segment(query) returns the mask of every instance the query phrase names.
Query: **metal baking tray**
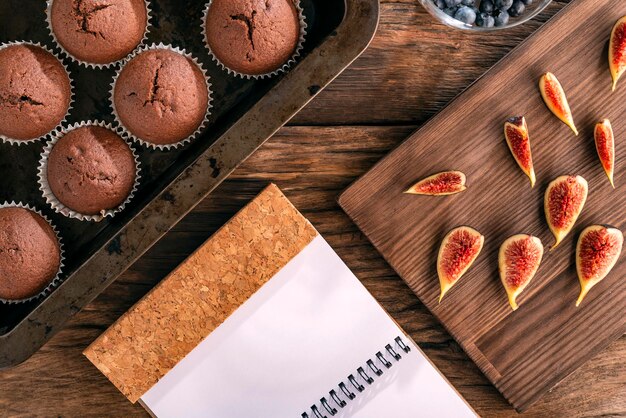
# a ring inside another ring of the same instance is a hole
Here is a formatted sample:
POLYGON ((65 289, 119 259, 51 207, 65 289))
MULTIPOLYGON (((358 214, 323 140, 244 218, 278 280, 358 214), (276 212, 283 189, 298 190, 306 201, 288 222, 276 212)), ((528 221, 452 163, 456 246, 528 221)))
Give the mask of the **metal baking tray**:
MULTIPOLYGON (((63 284, 42 300, 18 305, 0 305, 0 369, 15 366, 31 356, 75 314, 98 295, 213 190, 238 166, 343 70, 365 49, 373 37, 378 23, 379 5, 377 0, 301 0, 308 27, 303 53, 297 64, 285 74, 268 80, 256 81, 232 77, 212 62, 202 42, 201 23, 204 0, 151 0, 152 26, 148 42, 162 42, 185 48, 201 61, 211 78, 213 94, 213 106, 210 125, 203 135, 184 148, 172 151, 154 151, 138 146, 142 168, 141 185, 134 199, 121 214, 99 223, 80 222, 55 213, 45 204, 37 185, 37 164, 44 142, 18 146, 0 143, 0 201, 20 201, 34 205, 48 216, 58 228, 63 239, 66 259, 63 284)), ((99 70, 82 67, 65 59, 75 84, 75 101, 69 123, 97 118, 113 122, 108 96, 114 70, 99 70)), ((45 0, 2 0, 0 4, 0 42, 28 40, 54 47, 45 22, 45 0)))

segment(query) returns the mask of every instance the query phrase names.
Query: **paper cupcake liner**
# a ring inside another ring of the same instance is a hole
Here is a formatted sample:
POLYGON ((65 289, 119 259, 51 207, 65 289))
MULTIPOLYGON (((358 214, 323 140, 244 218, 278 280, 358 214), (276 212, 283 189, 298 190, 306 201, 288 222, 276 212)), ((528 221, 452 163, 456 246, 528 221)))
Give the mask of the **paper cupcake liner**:
POLYGON ((40 211, 29 205, 18 202, 6 202, 0 204, 0 209, 3 208, 16 207, 26 209, 38 214, 51 226, 56 236, 59 247, 60 257, 60 262, 58 271, 56 275, 44 289, 36 295, 23 299, 4 299, 0 298, 0 304, 18 304, 25 303, 48 296, 51 292, 63 282, 61 278, 62 272, 64 265, 64 252, 62 240, 57 229, 51 221, 40 211))
POLYGON ((42 140, 66 123, 73 106, 74 100, 74 91, 75 87, 68 68, 58 54, 57 54, 47 47, 38 42, 22 41, 13 41, 0 44, 0 50, 10 46, 19 45, 29 45, 39 47, 53 55, 61 64, 65 70, 70 82, 70 98, 67 111, 64 117, 57 125, 57 126, 45 134, 35 138, 23 140, 11 138, 4 135, 0 134, 0 140, 7 143, 19 145, 31 143, 42 140))
POLYGON ((52 4, 55 0, 47 0, 46 11, 46 19, 48 30, 55 44, 65 56, 79 64, 89 68, 99 69, 110 68, 122 63, 128 57, 144 45, 147 40, 148 35, 150 31, 150 23, 152 16, 152 11, 148 0, 144 0, 147 12, 146 28, 143 36, 139 43, 127 56, 115 61, 109 63, 103 64, 92 63, 79 59, 72 54, 68 52, 58 40, 52 28, 51 11, 52 4))
POLYGON ((273 77, 281 73, 287 72, 300 56, 307 33, 307 25, 305 16, 301 4, 300 0, 295 0, 294 4, 298 12, 299 17, 300 31, 299 41, 293 54, 290 59, 279 68, 271 72, 255 75, 247 74, 235 71, 226 66, 213 52, 210 47, 206 34, 206 28, 208 12, 213 0, 209 0, 205 7, 202 19, 201 33, 204 40, 204 44, 207 49, 212 60, 230 75, 242 78, 256 80, 273 77))
POLYGON ((53 133, 51 141, 45 146, 42 152, 38 168, 38 182, 44 198, 47 204, 51 206, 54 211, 72 219, 77 219, 81 221, 90 221, 99 222, 108 217, 113 217, 124 209, 134 196, 138 188, 141 175, 141 170, 139 158, 132 144, 124 138, 120 129, 116 129, 111 125, 102 121, 90 120, 70 125, 53 133), (134 184, 127 198, 119 206, 114 209, 104 210, 98 215, 90 215, 82 214, 69 208, 57 199, 51 189, 47 178, 48 158, 55 144, 66 134, 78 128, 87 126, 99 126, 110 130, 123 138, 131 150, 135 161, 136 172, 134 184))
POLYGON ((125 138, 130 139, 144 146, 152 149, 165 150, 175 149, 184 146, 199 136, 204 130, 208 124, 211 113, 212 105, 212 94, 210 78, 202 65, 192 54, 188 53, 183 49, 160 43, 158 44, 145 45, 132 53, 123 63, 114 76, 110 92, 110 103, 112 108, 112 112, 116 123, 120 127, 125 138), (115 87, 119 76, 127 63, 142 53, 153 49, 165 49, 182 55, 189 59, 198 66, 205 79, 207 90, 207 108, 203 120, 195 131, 187 137, 175 143, 169 144, 156 144, 143 139, 132 133, 122 122, 116 109, 114 97, 115 87))

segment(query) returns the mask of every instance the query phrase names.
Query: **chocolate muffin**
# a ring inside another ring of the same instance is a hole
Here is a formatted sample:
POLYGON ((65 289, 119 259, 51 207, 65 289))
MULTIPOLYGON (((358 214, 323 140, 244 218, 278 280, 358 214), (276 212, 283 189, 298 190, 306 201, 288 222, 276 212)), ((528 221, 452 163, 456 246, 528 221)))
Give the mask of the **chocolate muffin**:
POLYGON ((98 126, 82 126, 68 132, 55 143, 48 157, 46 177, 50 189, 58 201, 68 208, 82 215, 98 215, 104 211, 116 209, 129 197, 135 183, 137 167, 132 151, 126 142, 114 132, 106 128, 98 126))
POLYGON ((56 276, 60 268, 61 258, 60 246, 54 231, 45 219, 38 214, 30 210, 17 207, 0 208, 0 299, 15 301, 30 298, 39 294, 47 287, 56 276))
POLYGON ((208 46, 215 57, 226 67, 238 73, 246 75, 260 75, 272 72, 282 67, 294 54, 298 45, 301 31, 299 13, 294 4, 293 0, 213 0, 208 7, 206 18, 205 39, 208 46))
POLYGON ((49 6, 49 19, 52 32, 59 44, 71 55, 78 60, 93 64, 108 64, 124 58, 140 44, 146 31, 148 20, 148 11, 144 0, 54 0, 49 6))
POLYGON ((71 98, 70 80, 64 67, 56 57, 41 47, 25 44, 13 44, 0 49, 0 135, 10 139, 23 140, 29 140, 36 139, 47 134, 52 130, 63 120, 69 109, 71 98))
POLYGON ((142 52, 130 60, 120 71, 113 94, 113 100, 117 115, 122 125, 132 134, 142 140, 157 145, 173 144, 185 139, 194 133, 201 125, 207 111, 208 101, 208 89, 205 77, 199 66, 186 56, 168 49, 154 48, 142 52))

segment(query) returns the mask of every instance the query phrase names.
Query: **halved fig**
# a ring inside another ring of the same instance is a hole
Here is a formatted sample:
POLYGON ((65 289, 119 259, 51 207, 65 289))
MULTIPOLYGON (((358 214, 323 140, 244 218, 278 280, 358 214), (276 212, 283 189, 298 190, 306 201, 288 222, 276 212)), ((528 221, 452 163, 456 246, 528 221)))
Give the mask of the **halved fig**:
POLYGON ((530 235, 520 234, 508 238, 501 246, 499 252, 499 266, 500 278, 508 296, 509 302, 514 311, 518 308, 516 301, 517 296, 522 293, 535 275, 541 262, 543 255, 543 246, 540 239, 530 235))
POLYGON ((445 171, 427 177, 419 181, 405 192, 404 193, 410 194, 427 195, 438 196, 455 194, 466 190, 466 178, 465 174, 459 171, 445 171))
POLYGON ((605 278, 616 264, 621 253, 624 239, 622 232, 615 228, 598 225, 592 225, 583 230, 578 241, 576 251, 576 267, 581 287, 581 291, 575 306, 580 306, 580 304, 591 288, 605 278))
POLYGON ((543 99, 550 111, 563 122, 572 129, 576 136, 578 132, 575 126, 571 110, 564 91, 559 81, 554 74, 549 72, 540 77, 539 86, 541 93, 543 99))
POLYGON ((482 249, 484 242, 484 236, 474 229, 466 226, 461 226, 450 231, 444 238, 438 254, 437 265, 437 269, 441 290, 439 301, 440 302, 448 291, 463 275, 471 266, 478 256, 482 249))
POLYGON ((595 125, 594 135, 597 152, 601 163, 610 182, 614 189, 614 163, 615 157, 614 136, 611 124, 608 119, 606 119, 595 125))
POLYGON ((571 230, 582 210, 586 201, 588 193, 588 184, 586 180, 580 176, 560 176, 549 184, 545 194, 544 204, 544 208, 548 225, 555 238, 555 243, 552 248, 553 249, 557 247, 571 230))
POLYGON ((517 117, 513 117, 507 120, 504 125, 504 130, 505 138, 510 150, 519 166, 522 170, 530 179, 531 187, 534 187, 536 179, 533 163, 528 129, 525 118, 522 115, 517 117))
POLYGON ((619 79, 626 70, 626 15, 617 21, 612 30, 609 47, 609 62, 610 70, 613 82, 612 87, 612 91, 615 91, 619 79))

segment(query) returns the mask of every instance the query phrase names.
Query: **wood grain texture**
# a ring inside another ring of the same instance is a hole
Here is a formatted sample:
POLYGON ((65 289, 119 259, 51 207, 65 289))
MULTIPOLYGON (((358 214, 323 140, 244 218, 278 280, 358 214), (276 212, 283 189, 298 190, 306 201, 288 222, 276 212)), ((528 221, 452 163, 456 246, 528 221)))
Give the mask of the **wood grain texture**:
MULTIPOLYGON (((409 120, 410 126, 289 127, 284 129, 264 146, 152 249, 28 361, 14 369, 0 372, 0 417, 146 417, 144 409, 131 403, 80 353, 101 333, 182 261, 271 181, 276 182, 294 204, 314 225, 382 305, 413 338, 481 416, 499 418, 515 416, 515 412, 402 280, 398 277, 335 202, 340 192, 410 134, 423 121, 441 109, 446 103, 538 26, 535 22, 510 32, 477 36, 450 30, 434 22, 415 0, 393 1, 382 3, 381 27, 372 47, 299 115, 296 124, 393 124, 409 120), (452 45, 446 53, 454 52, 455 70, 441 72, 438 62, 442 44, 452 45), (435 83, 446 88, 434 89, 427 83, 435 83), (389 68, 382 74, 382 63, 389 68)), ((522 417, 626 417, 626 337, 622 337, 567 378, 528 410, 522 417)), ((542 20, 560 8, 566 2, 554 2, 542 20)))
MULTIPOLYGON (((340 199, 342 206, 392 266, 457 340, 468 354, 517 410, 525 410, 563 378, 626 332, 626 257, 622 257, 610 275, 593 289, 578 310, 574 304, 579 290, 574 261, 575 236, 588 224, 610 224, 622 230, 626 227, 626 177, 622 171, 617 176, 617 189, 612 189, 598 161, 593 140, 594 123, 605 117, 615 121, 616 138, 626 138, 626 124, 619 123, 626 111, 625 89, 612 95, 605 48, 613 23, 626 13, 626 3, 616 4, 612 1, 580 0, 570 6, 480 79, 436 117, 352 186, 340 199), (561 246, 545 255, 538 275, 518 300, 521 309, 511 312, 498 276, 497 253, 500 245, 507 237, 519 233, 528 233, 540 237, 547 248, 554 241, 546 225, 543 209, 543 193, 550 180, 565 174, 580 174, 590 182, 590 197, 575 229, 561 246), (474 266, 438 305, 439 286, 435 267, 435 259, 442 238, 453 226, 470 225, 486 236, 485 248, 474 266), (507 117, 523 114, 528 120, 539 187, 532 189, 512 158, 503 138, 502 126, 507 117), (546 109, 538 92, 537 81, 546 70, 555 73, 564 86, 582 135, 576 137, 546 109), (461 170, 468 176, 469 191, 447 198, 403 195, 403 191, 418 179, 446 169, 461 170), (583 22, 577 16, 587 16, 583 22)), ((626 160, 623 147, 618 144, 616 167, 623 167, 626 160)))
POLYGON ((291 123, 299 125, 352 125, 420 124, 426 121, 519 43, 565 5, 570 0, 554 0, 542 14, 524 25, 501 32, 481 33, 472 33, 450 29, 434 20, 422 7, 417 0, 383 0, 381 6, 380 27, 371 45, 358 60, 321 93, 318 97, 294 118, 291 123), (385 100, 371 100, 377 98, 385 100))
MULTIPOLYGON (((0 372, 0 410, 3 416, 20 417, 104 417, 108 416, 147 417, 141 406, 131 404, 80 352, 182 261, 271 181, 275 181, 294 205, 309 219, 379 302, 412 337, 481 416, 500 418, 514 416, 515 412, 415 295, 393 271, 337 205, 335 199, 351 180, 366 170, 409 135, 415 126, 397 127, 285 128, 244 165, 127 272, 27 362, 11 370, 0 372), (31 401, 36 394, 39 401, 31 401)), ((616 417, 626 415, 626 388, 624 384, 626 373, 626 336, 622 338, 566 379, 525 413, 523 417, 616 417)))

